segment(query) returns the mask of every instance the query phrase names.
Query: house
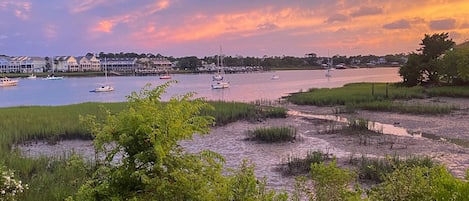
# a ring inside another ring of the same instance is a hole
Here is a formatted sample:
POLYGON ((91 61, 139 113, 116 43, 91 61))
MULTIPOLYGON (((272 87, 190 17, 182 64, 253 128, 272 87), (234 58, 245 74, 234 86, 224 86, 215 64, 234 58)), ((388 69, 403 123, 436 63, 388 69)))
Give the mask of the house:
POLYGON ((78 72, 83 71, 80 69, 80 65, 78 63, 77 59, 73 56, 57 56, 54 58, 53 67, 53 71, 56 72, 78 72))
POLYGON ((136 69, 137 58, 100 58, 101 67, 102 69, 106 69, 109 71, 111 71, 123 73, 134 73, 136 69))
POLYGON ((9 73, 9 66, 10 58, 6 56, 0 56, 0 73, 9 73))
POLYGON ((84 72, 97 71, 101 71, 100 62, 94 55, 92 56, 87 57, 85 56, 80 56, 76 57, 77 62, 79 66, 79 71, 84 72))
POLYGON ((17 56, 19 57, 11 57, 9 61, 9 72, 29 73, 38 72, 43 72, 46 66, 46 62, 45 58, 41 57, 17 56))
POLYGON ((102 67, 101 69, 101 64, 99 59, 94 55, 89 55, 85 57, 90 61, 90 63, 89 70, 92 71, 103 71, 102 67))

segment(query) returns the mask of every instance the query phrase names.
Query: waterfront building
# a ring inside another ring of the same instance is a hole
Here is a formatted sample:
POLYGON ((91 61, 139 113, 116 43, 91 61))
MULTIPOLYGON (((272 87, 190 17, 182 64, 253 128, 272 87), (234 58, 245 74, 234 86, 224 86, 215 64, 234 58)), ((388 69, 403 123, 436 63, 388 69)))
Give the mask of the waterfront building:
POLYGON ((78 72, 83 71, 80 69, 80 65, 78 63, 77 59, 73 56, 56 56, 55 58, 54 56, 53 68, 53 72, 78 72))
POLYGON ((43 72, 46 66, 46 62, 45 58, 41 57, 17 56, 19 57, 10 57, 8 64, 8 69, 7 71, 11 73, 32 73, 43 72))

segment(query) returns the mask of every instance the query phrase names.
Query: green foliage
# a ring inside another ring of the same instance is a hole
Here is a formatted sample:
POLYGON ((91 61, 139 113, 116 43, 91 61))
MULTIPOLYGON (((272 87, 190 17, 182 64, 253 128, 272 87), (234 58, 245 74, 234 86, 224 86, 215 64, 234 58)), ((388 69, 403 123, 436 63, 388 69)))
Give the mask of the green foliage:
POLYGON ((286 142, 291 141, 296 139, 296 136, 297 132, 295 128, 286 126, 281 127, 259 128, 258 128, 254 130, 249 130, 247 133, 248 138, 252 140, 256 140, 264 142, 286 142))
POLYGON ((399 168, 384 177, 384 182, 381 183, 375 186, 367 193, 371 200, 420 200, 424 201, 426 200, 430 201, 437 200, 455 200, 461 201, 466 200, 469 196, 469 184, 466 182, 453 177, 443 166, 437 166, 433 167, 407 167, 399 168))
POLYGON ((265 177, 263 180, 259 180, 255 177, 254 170, 254 165, 248 163, 245 159, 237 170, 232 171, 232 174, 229 178, 229 188, 230 190, 228 198, 221 200, 244 201, 267 201, 282 200, 286 201, 288 199, 288 195, 285 193, 281 193, 277 194, 274 190, 267 190, 266 187, 265 177))
POLYGON ((294 156, 289 156, 286 163, 283 166, 282 170, 283 174, 288 175, 295 175, 302 174, 310 172, 311 168, 311 164, 319 164, 331 159, 331 154, 322 152, 323 151, 308 151, 305 158, 302 158, 294 156))
POLYGON ((157 197, 163 200, 178 200, 199 199, 203 196, 213 195, 209 187, 220 182, 221 177, 207 177, 203 175, 215 175, 221 171, 220 157, 212 157, 216 154, 185 154, 177 144, 179 140, 191 139, 193 134, 207 134, 214 120, 211 116, 200 116, 200 110, 211 107, 201 99, 192 99, 191 93, 180 96, 174 96, 165 105, 159 99, 171 82, 169 82, 150 91, 149 84, 138 93, 135 92, 128 96, 129 108, 115 115, 109 114, 104 124, 93 122, 93 118, 88 117, 88 121, 93 123, 94 142, 97 150, 107 156, 99 165, 92 179, 80 189, 78 196, 79 200, 112 200, 141 199, 153 197, 157 197))
POLYGON ((399 71, 400 76, 403 78, 403 84, 406 86, 410 87, 417 86, 424 79, 420 69, 420 66, 422 62, 422 59, 420 55, 416 53, 412 53, 408 55, 408 59, 407 63, 400 68, 399 71))
POLYGON ((342 200, 361 200, 361 191, 357 186, 354 190, 350 190, 349 186, 356 180, 356 175, 352 172, 346 169, 341 169, 336 166, 336 161, 334 160, 327 165, 323 163, 315 164, 311 164, 311 172, 310 172, 314 187, 312 199, 320 201, 333 200, 339 201, 342 200))
MULTIPOLYGON (((105 123, 96 122, 94 117, 90 116, 83 119, 91 126, 95 138, 94 142, 97 150, 105 155, 105 159, 98 162, 97 168, 91 179, 82 186, 76 196, 68 198, 71 200, 204 200, 275 200, 276 195, 275 191, 266 191, 264 183, 259 183, 253 173, 253 168, 244 164, 233 176, 227 177, 222 175, 224 159, 219 155, 210 151, 204 151, 193 154, 186 153, 177 143, 181 140, 191 139, 193 134, 207 134, 215 119, 211 116, 201 115, 202 110, 208 111, 214 108, 202 99, 193 99, 191 93, 173 97, 164 104, 159 99, 171 82, 152 89, 149 84, 138 93, 133 93, 128 97, 129 103, 129 108, 117 114, 108 113, 105 123)), ((286 200, 284 195, 279 195, 280 200, 286 200)))
MULTIPOLYGON (((419 84, 429 83, 433 85, 440 83, 440 77, 449 77, 450 80, 454 78, 455 71, 453 64, 440 62, 440 57, 453 47, 455 44, 449 37, 449 33, 438 33, 440 34, 425 35, 420 44, 422 47, 417 50, 421 53, 413 53, 409 55, 408 62, 403 66, 401 68, 399 72, 403 79, 403 83, 407 86, 415 86, 419 84)), ((455 59, 455 55, 450 55, 449 59, 455 59)), ((456 62, 463 62, 462 60, 456 62)))
POLYGON ((428 167, 430 168, 435 166, 434 162, 428 157, 420 157, 412 156, 402 159, 398 156, 387 156, 384 158, 370 158, 363 156, 358 159, 351 159, 350 162, 351 164, 356 166, 359 178, 365 180, 369 180, 377 182, 383 182, 383 176, 387 174, 392 173, 395 169, 405 167, 428 167))

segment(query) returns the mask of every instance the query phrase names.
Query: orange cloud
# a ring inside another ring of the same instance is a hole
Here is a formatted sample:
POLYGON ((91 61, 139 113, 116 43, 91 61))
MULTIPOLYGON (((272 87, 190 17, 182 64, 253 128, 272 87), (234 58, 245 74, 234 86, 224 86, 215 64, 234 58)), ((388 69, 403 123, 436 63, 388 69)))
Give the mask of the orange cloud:
POLYGON ((114 23, 108 20, 103 20, 99 22, 97 26, 93 28, 94 31, 110 33, 111 32, 114 25, 114 23))

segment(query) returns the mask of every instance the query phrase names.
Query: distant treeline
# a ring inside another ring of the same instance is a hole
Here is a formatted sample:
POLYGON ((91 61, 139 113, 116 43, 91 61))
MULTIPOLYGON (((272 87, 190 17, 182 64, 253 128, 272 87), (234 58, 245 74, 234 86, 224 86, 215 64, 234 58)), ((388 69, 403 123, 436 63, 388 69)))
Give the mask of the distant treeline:
MULTIPOLYGON (((324 64, 332 63, 332 65, 343 64, 349 66, 392 65, 403 65, 407 60, 407 55, 403 54, 391 54, 383 56, 369 55, 348 56, 335 55, 331 57, 319 57, 314 53, 308 53, 304 57, 286 56, 268 56, 258 57, 228 56, 222 55, 223 66, 262 66, 266 69, 275 68, 302 67, 318 67, 324 64)), ((97 56, 101 58, 163 58, 176 63, 177 67, 182 67, 190 69, 202 66, 205 64, 218 64, 218 55, 208 56, 201 58, 194 56, 189 56, 176 58, 172 56, 164 56, 160 54, 144 53, 140 54, 131 52, 132 53, 126 53, 122 52, 118 53, 108 53, 100 52, 97 56)), ((92 55, 92 53, 87 53, 87 55, 92 55)))

